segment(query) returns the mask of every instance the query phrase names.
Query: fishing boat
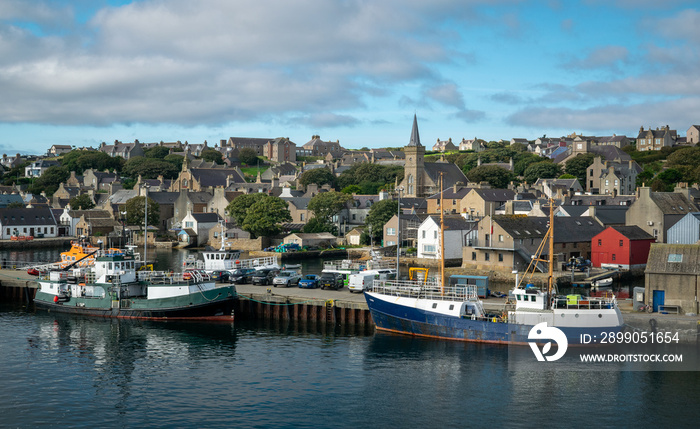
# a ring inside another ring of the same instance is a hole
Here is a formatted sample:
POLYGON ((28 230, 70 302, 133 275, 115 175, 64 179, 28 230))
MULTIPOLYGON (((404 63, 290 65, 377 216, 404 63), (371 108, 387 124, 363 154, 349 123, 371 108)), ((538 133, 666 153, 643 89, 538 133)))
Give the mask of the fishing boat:
MULTIPOLYGON (((583 334, 600 336, 602 332, 619 332, 623 325, 621 313, 614 295, 585 298, 579 295, 558 295, 553 293, 553 242, 554 210, 550 210, 549 228, 528 269, 534 271, 534 265, 540 262, 549 262, 548 287, 536 287, 531 283, 520 282, 513 291, 514 304, 505 304, 502 311, 486 312, 474 285, 444 286, 444 256, 440 278, 427 281, 376 280, 370 290, 365 292, 366 301, 377 329, 383 331, 419 336, 468 341, 505 344, 527 344, 530 331, 534 326, 544 322, 563 331, 571 345, 580 343, 583 334), (548 260, 540 258, 547 242, 549 243, 548 260)), ((444 248, 444 235, 441 235, 441 248, 444 248)))
POLYGON ((190 319, 233 320, 233 303, 237 297, 235 285, 217 286, 205 271, 191 270, 181 273, 149 271, 137 271, 137 260, 131 247, 125 250, 110 249, 96 251, 94 265, 86 267, 69 266, 52 270, 38 278, 39 287, 34 300, 37 309, 92 316, 124 318, 159 319, 190 319))

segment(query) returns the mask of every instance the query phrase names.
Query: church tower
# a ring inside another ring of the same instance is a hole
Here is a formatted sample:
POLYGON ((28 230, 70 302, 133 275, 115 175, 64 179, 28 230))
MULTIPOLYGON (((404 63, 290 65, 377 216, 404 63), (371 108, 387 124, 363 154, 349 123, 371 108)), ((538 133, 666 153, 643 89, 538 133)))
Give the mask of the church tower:
POLYGON ((408 145, 404 147, 405 159, 404 178, 401 185, 404 189, 404 196, 409 197, 419 197, 423 196, 424 178, 424 161, 425 147, 421 145, 420 140, 417 123, 417 118, 414 113, 413 125, 410 140, 408 145))

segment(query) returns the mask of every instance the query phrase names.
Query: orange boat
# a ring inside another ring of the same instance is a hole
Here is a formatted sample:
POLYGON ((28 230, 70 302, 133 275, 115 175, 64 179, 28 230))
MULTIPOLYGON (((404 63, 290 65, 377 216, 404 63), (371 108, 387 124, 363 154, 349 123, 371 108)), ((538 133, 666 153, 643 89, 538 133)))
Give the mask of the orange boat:
POLYGON ((100 249, 87 243, 82 243, 73 241, 75 242, 71 242, 71 250, 61 253, 61 260, 59 263, 62 269, 72 264, 76 267, 85 267, 94 265, 96 251, 100 249))

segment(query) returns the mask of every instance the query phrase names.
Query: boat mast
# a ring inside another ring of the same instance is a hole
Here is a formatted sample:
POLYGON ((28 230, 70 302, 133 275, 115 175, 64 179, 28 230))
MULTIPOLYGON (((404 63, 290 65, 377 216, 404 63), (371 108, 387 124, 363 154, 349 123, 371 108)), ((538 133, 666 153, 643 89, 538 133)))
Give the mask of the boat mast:
POLYGON ((554 242, 553 238, 554 228, 554 207, 553 200, 551 197, 549 200, 550 211, 549 222, 549 252, 548 259, 549 265, 548 276, 548 303, 551 302, 551 296, 553 288, 554 270, 554 242))
POLYGON ((440 284, 441 290, 441 295, 444 295, 445 275, 444 234, 444 213, 443 196, 444 192, 443 187, 443 174, 441 171, 439 180, 440 192, 440 249, 441 259, 440 272, 441 280, 440 284))

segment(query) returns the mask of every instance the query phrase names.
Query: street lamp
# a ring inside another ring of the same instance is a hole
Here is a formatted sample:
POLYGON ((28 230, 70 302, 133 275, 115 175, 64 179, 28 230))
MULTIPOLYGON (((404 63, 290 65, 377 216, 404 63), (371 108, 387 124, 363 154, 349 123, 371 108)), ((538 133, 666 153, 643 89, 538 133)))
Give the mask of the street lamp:
POLYGON ((397 223, 397 250, 396 269, 397 273, 396 274, 396 278, 399 279, 400 265, 399 267, 400 261, 400 249, 401 245, 400 228, 400 215, 401 211, 400 200, 401 193, 404 189, 402 185, 396 188, 398 195, 398 200, 397 223))

